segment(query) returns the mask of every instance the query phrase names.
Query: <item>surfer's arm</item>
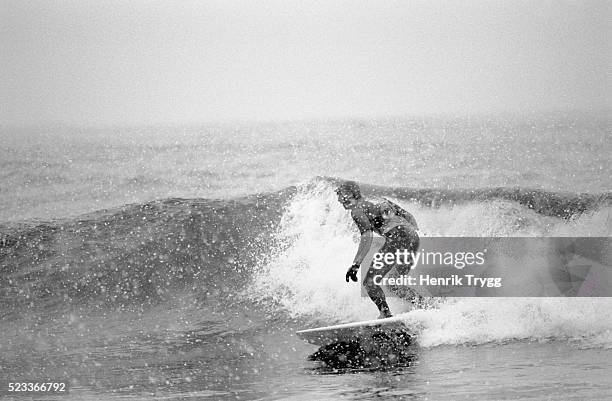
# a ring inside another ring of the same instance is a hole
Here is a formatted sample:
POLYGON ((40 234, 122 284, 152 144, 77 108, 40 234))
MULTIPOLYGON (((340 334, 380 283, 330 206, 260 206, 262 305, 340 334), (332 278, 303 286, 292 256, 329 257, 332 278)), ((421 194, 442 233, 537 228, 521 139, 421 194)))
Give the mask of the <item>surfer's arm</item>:
POLYGON ((419 230, 418 224, 417 224, 416 220, 413 215, 406 211, 405 214, 405 216, 403 216, 408 222, 415 230, 419 230))
POLYGON ((353 264, 360 265, 363 261, 371 247, 373 238, 373 227, 365 213, 361 208, 352 210, 352 216, 359 229, 361 234, 359 246, 356 255, 354 259, 353 264))
POLYGON ((361 234, 359 246, 355 257, 353 263, 358 265, 362 265, 361 264, 369 251, 372 244, 373 236, 373 230, 368 230, 361 234))

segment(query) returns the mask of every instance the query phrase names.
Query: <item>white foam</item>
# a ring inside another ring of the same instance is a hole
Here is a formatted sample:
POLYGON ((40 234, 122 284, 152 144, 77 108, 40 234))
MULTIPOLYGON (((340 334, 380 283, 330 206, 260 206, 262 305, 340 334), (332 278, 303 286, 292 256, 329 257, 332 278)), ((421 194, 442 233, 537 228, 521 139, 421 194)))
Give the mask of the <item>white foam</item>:
POLYGON ((277 236, 283 244, 264 266, 260 266, 255 276, 252 292, 260 296, 271 298, 282 305, 292 316, 309 315, 332 321, 363 319, 377 317, 377 311, 371 301, 360 296, 360 286, 355 282, 345 283, 345 273, 353 258, 357 239, 349 214, 336 201, 336 197, 331 187, 326 182, 317 182, 301 189, 284 212, 277 236))
POLYGON ((520 339, 537 341, 553 339, 559 339, 576 341, 584 345, 611 346, 612 317, 607 311, 612 303, 608 298, 465 298, 449 300, 436 309, 413 311, 403 315, 408 325, 421 327, 419 342, 422 346, 452 345, 469 343, 478 344, 520 339))

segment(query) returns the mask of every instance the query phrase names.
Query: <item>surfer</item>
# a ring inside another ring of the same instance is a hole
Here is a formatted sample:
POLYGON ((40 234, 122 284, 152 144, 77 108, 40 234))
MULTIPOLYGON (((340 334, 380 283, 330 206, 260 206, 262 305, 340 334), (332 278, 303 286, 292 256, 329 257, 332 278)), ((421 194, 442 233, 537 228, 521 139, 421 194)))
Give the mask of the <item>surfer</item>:
MULTIPOLYGON (((410 255, 418 250, 419 238, 416 231, 418 227, 416 221, 412 215, 397 205, 387 200, 379 205, 363 199, 358 183, 351 181, 345 181, 338 186, 336 190, 338 200, 344 208, 351 211, 351 215, 361 234, 358 250, 351 266, 346 273, 346 281, 358 281, 357 273, 361 265, 371 249, 374 235, 381 235, 385 240, 384 245, 377 251, 381 253, 394 253, 398 250, 407 250, 410 255)), ((379 275, 383 278, 395 265, 400 274, 406 274, 412 265, 412 260, 407 264, 385 264, 381 269, 374 268, 370 260, 366 275, 362 283, 369 296, 381 312, 379 318, 384 318, 392 316, 382 288, 374 283, 374 277, 379 275)))

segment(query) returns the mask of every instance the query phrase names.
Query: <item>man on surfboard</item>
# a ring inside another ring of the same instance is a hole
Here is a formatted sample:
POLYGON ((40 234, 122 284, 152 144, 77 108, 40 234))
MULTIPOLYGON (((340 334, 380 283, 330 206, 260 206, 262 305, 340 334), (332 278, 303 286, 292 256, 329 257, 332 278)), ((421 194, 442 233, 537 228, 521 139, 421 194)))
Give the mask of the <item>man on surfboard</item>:
MULTIPOLYGON (((398 250, 407 250, 410 255, 418 250, 419 242, 419 237, 416 231, 418 229, 416 221, 412 215, 389 200, 380 204, 375 204, 364 199, 357 183, 352 181, 346 181, 337 186, 336 192, 338 196, 338 200, 344 208, 351 211, 351 215, 361 234, 358 250, 351 266, 346 273, 346 281, 352 280, 358 282, 357 273, 364 260, 371 250, 374 235, 381 235, 385 241, 384 245, 377 251, 381 253, 394 253, 398 250)), ((386 264, 381 268, 373 267, 372 262, 368 260, 369 265, 363 284, 369 296, 379 309, 380 313, 379 319, 392 316, 382 288, 374 282, 374 277, 379 275, 383 278, 395 265, 401 274, 407 273, 413 263, 410 259, 409 264, 398 265, 394 264, 386 264)))

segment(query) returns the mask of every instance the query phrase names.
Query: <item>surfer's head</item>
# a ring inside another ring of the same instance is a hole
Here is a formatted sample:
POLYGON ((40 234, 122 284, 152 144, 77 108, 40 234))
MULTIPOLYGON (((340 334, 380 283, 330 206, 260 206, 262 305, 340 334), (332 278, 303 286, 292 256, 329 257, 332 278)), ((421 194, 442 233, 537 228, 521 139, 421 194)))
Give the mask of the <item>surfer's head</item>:
POLYGON ((342 204, 345 209, 352 209, 358 202, 362 198, 361 194, 360 189, 357 183, 353 181, 345 181, 337 186, 336 192, 338 196, 338 201, 342 204))

